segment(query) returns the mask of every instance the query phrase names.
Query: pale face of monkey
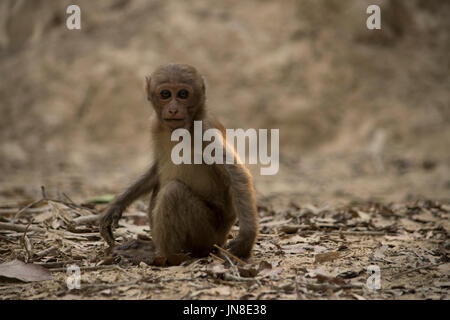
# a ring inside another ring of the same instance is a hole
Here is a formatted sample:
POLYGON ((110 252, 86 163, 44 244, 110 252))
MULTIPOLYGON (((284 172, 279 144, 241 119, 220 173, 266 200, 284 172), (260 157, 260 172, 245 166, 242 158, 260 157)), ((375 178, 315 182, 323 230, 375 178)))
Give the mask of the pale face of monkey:
POLYGON ((173 130, 180 128, 190 129, 196 117, 200 117, 204 109, 205 97, 205 86, 203 77, 192 67, 188 65, 171 64, 166 66, 158 68, 150 77, 146 77, 146 91, 148 100, 151 101, 157 115, 161 123, 168 129, 173 130))
POLYGON ((179 128, 188 128, 192 122, 192 112, 195 107, 196 102, 193 90, 189 85, 181 83, 180 84, 164 83, 155 88, 154 102, 157 107, 156 110, 159 114, 160 118, 167 127, 173 130, 179 128))

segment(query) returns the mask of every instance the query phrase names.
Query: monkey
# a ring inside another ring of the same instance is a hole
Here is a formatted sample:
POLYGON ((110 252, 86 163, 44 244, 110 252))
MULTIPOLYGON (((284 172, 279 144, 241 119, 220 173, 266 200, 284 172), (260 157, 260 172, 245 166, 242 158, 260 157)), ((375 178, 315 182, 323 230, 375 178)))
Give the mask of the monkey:
MULTIPOLYGON (((249 170, 239 161, 208 164, 174 164, 171 158, 171 151, 176 142, 171 140, 171 134, 175 129, 184 128, 193 134, 193 121, 202 121, 202 131, 212 128, 218 129, 225 137, 225 130, 222 124, 210 114, 206 107, 206 93, 204 77, 192 65, 172 63, 158 67, 152 74, 145 79, 145 94, 156 115, 152 123, 151 135, 153 142, 154 156, 153 163, 145 173, 125 191, 117 195, 100 218, 99 227, 102 236, 112 249, 114 245, 113 227, 117 227, 123 211, 134 201, 141 196, 151 193, 148 215, 152 240, 158 253, 164 256, 180 253, 188 253, 193 257, 201 257, 209 255, 215 245, 225 247, 233 254, 243 259, 250 258, 258 231, 257 211, 253 181, 249 170), (236 238, 226 243, 230 230, 238 218, 240 229, 236 238)), ((224 150, 230 152, 228 145, 221 140, 224 150)), ((231 151, 236 158, 238 156, 233 146, 231 151)))

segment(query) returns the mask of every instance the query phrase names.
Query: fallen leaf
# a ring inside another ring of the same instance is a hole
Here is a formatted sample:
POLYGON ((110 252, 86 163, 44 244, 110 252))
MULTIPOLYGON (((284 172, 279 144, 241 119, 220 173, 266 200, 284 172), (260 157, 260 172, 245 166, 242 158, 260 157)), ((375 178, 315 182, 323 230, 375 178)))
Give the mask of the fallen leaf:
POLYGON ((310 278, 314 278, 318 275, 322 275, 324 276, 331 277, 331 275, 322 268, 320 267, 319 267, 315 269, 307 269, 307 272, 305 276, 310 278))
POLYGON ((321 274, 316 274, 315 278, 317 279, 318 283, 330 283, 334 284, 341 285, 347 284, 347 281, 343 280, 345 279, 329 276, 328 276, 321 274))
POLYGON ((251 264, 246 264, 246 265, 242 267, 238 267, 239 273, 242 277, 254 277, 258 274, 258 270, 251 264))
POLYGON ((441 265, 436 268, 441 272, 447 275, 450 275, 450 263, 446 263, 441 265))
POLYGON ((367 300, 367 299, 361 296, 354 293, 352 293, 352 296, 356 298, 358 300, 367 300))
POLYGON ((329 248, 325 248, 327 247, 316 245, 318 246, 315 246, 313 247, 314 251, 314 253, 319 254, 319 253, 323 253, 329 248))
POLYGON ((268 277, 267 276, 271 279, 275 280, 277 279, 279 274, 283 272, 283 268, 279 267, 278 268, 268 269, 264 269, 260 271, 260 275, 264 277, 268 277))
POLYGON ((191 298, 196 297, 200 295, 209 295, 218 296, 216 295, 224 296, 228 296, 231 294, 231 290, 229 287, 225 286, 219 286, 221 287, 217 287, 208 289, 201 290, 194 292, 190 295, 191 298))
POLYGON ((107 289, 100 291, 100 293, 101 295, 110 296, 112 291, 110 290, 112 289, 107 289))
POLYGON ((228 271, 224 266, 222 263, 216 262, 218 263, 213 263, 213 264, 207 267, 207 273, 208 273, 214 276, 218 276, 222 275, 228 271))
POLYGON ((230 287, 226 286, 222 286, 218 287, 205 290, 204 290, 201 292, 205 294, 218 295, 225 296, 229 296, 231 293, 230 287))
POLYGON ((19 260, 15 260, 1 264, 0 265, 0 276, 17 279, 26 282, 44 281, 53 279, 51 273, 45 268, 41 266, 33 264, 26 264, 19 260))
POLYGON ((416 221, 424 223, 431 222, 435 222, 439 220, 439 219, 434 216, 429 210, 423 209, 423 210, 420 214, 416 214, 412 216, 412 219, 416 221))
POLYGON ((285 253, 292 254, 305 253, 305 247, 308 245, 302 244, 296 244, 292 245, 287 245, 282 247, 282 249, 285 253))
POLYGON ((299 235, 295 235, 293 236, 288 236, 288 238, 284 239, 281 241, 279 242, 283 245, 288 244, 295 244, 300 242, 303 243, 305 242, 305 237, 303 237, 299 235))
POLYGON ((64 300, 79 300, 80 298, 80 296, 72 294, 67 294, 63 296, 59 299, 64 300))
POLYGON ((272 269, 272 264, 264 260, 262 260, 259 265, 258 270, 259 271, 266 269, 272 269))
POLYGON ((287 225, 283 226, 278 230, 287 234, 293 234, 297 232, 299 228, 298 226, 290 225, 287 225))
POLYGON ((386 251, 388 247, 384 245, 383 245, 374 252, 373 257, 376 260, 383 260, 385 257, 385 251, 386 251))
POLYGON ((320 253, 315 255, 315 263, 321 263, 329 261, 332 261, 338 258, 339 258, 340 254, 339 252, 327 252, 325 253, 320 253))
POLYGON ((450 282, 435 281, 434 284, 437 287, 450 287, 450 282))
POLYGON ((359 210, 357 210, 357 213, 361 221, 369 221, 371 217, 370 214, 364 212, 359 210))
POLYGON ((33 221, 35 223, 41 223, 53 217, 54 215, 54 213, 51 210, 35 215, 33 221))
POLYGON ((450 233, 450 219, 444 219, 438 223, 438 226, 442 227, 447 233, 450 233))
POLYGON ((358 277, 360 274, 364 272, 363 270, 357 271, 350 270, 348 271, 342 272, 337 275, 338 278, 346 279, 350 279, 358 277))
POLYGON ((400 222, 404 229, 410 232, 412 232, 420 230, 420 229, 424 226, 419 223, 409 219, 405 218, 401 218, 400 221, 400 222))

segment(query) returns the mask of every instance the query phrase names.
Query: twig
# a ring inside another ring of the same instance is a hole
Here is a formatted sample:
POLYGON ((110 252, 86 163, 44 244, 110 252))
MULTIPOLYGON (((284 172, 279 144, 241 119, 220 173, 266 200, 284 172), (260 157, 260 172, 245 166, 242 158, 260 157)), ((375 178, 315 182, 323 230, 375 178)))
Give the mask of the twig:
POLYGON ((239 272, 237 268, 233 263, 230 258, 226 255, 223 256, 226 258, 230 265, 230 267, 233 273, 236 277, 239 277, 240 276, 239 272))
POLYGON ((61 267, 65 265, 80 263, 79 262, 78 260, 70 260, 68 261, 50 262, 45 262, 43 263, 39 262, 35 262, 35 264, 36 264, 49 269, 52 268, 56 268, 61 267))
POLYGON ((235 260, 243 265, 244 265, 248 264, 242 260, 231 253, 223 248, 222 248, 219 246, 215 244, 214 247, 215 247, 220 251, 223 253, 224 253, 235 260))
POLYGON ((62 192, 62 194, 69 202, 70 203, 74 205, 78 205, 64 192, 62 192))
POLYGON ((271 238, 279 236, 276 234, 260 234, 262 233, 258 234, 258 238, 271 238))
POLYGON ((41 191, 42 197, 43 199, 47 199, 47 196, 46 191, 44 186, 41 186, 41 191))
MULTIPOLYGON (((44 207, 34 208, 29 208, 24 211, 27 213, 39 213, 44 212, 50 210, 50 207, 48 206, 44 207)), ((0 211, 0 215, 4 215, 16 213, 19 210, 16 208, 1 208, 0 211)))
POLYGON ((90 215, 88 216, 83 216, 73 219, 73 223, 76 225, 85 224, 87 224, 98 221, 100 217, 100 215, 90 215))
POLYGON ((83 284, 82 288, 94 288, 99 289, 108 288, 112 288, 120 286, 130 286, 138 283, 138 280, 134 280, 130 281, 124 282, 111 283, 99 284, 101 283, 83 284))
POLYGON ((218 256, 212 253, 210 253, 211 256, 216 259, 223 263, 225 263, 225 260, 224 260, 218 256))
POLYGON ((62 200, 56 199, 51 199, 47 198, 46 200, 52 202, 64 204, 66 206, 72 209, 85 210, 89 211, 94 214, 98 214, 98 211, 94 209, 88 207, 82 206, 84 205, 79 205, 75 203, 69 198, 70 202, 62 200))
POLYGON ((136 284, 145 285, 158 285, 159 282, 166 282, 187 281, 195 281, 200 279, 194 278, 178 278, 162 279, 158 279, 151 282, 146 281, 141 278, 138 279, 137 279, 125 282, 110 283, 104 284, 95 283, 89 284, 85 284, 84 283, 83 288, 104 288, 112 288, 120 286, 128 286, 136 284))
POLYGON ((324 283, 320 284, 306 283, 307 284, 303 284, 309 289, 317 291, 330 289, 334 291, 341 289, 361 289, 365 286, 362 284, 346 284, 340 285, 328 284, 324 283))
POLYGON ((223 276, 224 276, 224 280, 233 281, 240 281, 255 282, 259 284, 260 286, 260 282, 258 279, 254 278, 246 278, 239 276, 235 276, 231 274, 227 273, 224 273, 223 276))
POLYGON ((22 241, 23 247, 24 247, 27 254, 26 261, 24 262, 28 263, 32 258, 33 254, 31 250, 32 250, 31 244, 28 237, 27 238, 27 233, 31 225, 31 221, 26 227, 26 228, 21 239, 22 241))
POLYGON ((195 281, 200 279, 198 278, 173 278, 169 279, 160 279, 157 281, 154 282, 166 282, 183 281, 195 281))
POLYGON ((52 246, 48 248, 36 253, 35 254, 36 257, 41 257, 45 256, 51 252, 58 249, 57 248, 56 246, 52 246))
POLYGON ((289 224, 292 220, 292 218, 285 220, 273 221, 261 223, 260 224, 259 226, 262 227, 276 227, 276 226, 289 224))
POLYGON ((47 197, 46 191, 44 186, 41 186, 41 188, 42 198, 38 200, 34 201, 21 209, 16 213, 13 219, 13 221, 15 221, 20 217, 23 212, 38 204, 43 201, 50 201, 58 203, 61 203, 73 209, 86 210, 92 212, 93 214, 97 214, 98 212, 94 209, 89 208, 81 205, 77 205, 71 198, 66 195, 68 194, 63 193, 63 196, 69 201, 65 201, 56 199, 51 199, 47 197))
MULTIPOLYGON (((51 229, 48 230, 41 228, 33 226, 28 227, 28 231, 43 232, 52 232, 65 237, 73 237, 81 240, 85 240, 85 238, 93 237, 100 238, 100 236, 98 232, 85 233, 75 233, 63 230, 59 230, 51 229)), ((27 231, 27 226, 11 223, 1 223, 0 221, 0 230, 9 230, 19 232, 23 232, 27 231)))
POLYGON ((391 279, 395 277, 396 277, 408 274, 422 269, 426 269, 438 266, 447 262, 441 262, 436 264, 431 264, 419 267, 402 272, 401 272, 391 275, 391 279))
POLYGON ((1 223, 0 221, 0 229, 7 230, 9 230, 19 232, 24 232, 28 230, 31 231, 42 232, 46 232, 46 230, 42 228, 31 226, 28 229, 28 226, 19 225, 14 223, 1 223))
POLYGON ((329 234, 335 234, 340 235, 338 234, 351 235, 364 235, 377 236, 381 236, 389 234, 388 232, 378 231, 336 231, 329 234))
POLYGON ((15 243, 17 242, 10 239, 9 238, 9 237, 1 235, 0 234, 0 239, 8 242, 13 244, 17 244, 15 243))
MULTIPOLYGON (((117 267, 114 265, 99 265, 97 266, 83 266, 78 268, 83 271, 94 271, 102 269, 114 269, 117 267)), ((54 272, 66 272, 68 268, 64 267, 60 267, 62 268, 52 268, 48 269, 49 271, 54 272)))
POLYGON ((68 238, 83 240, 86 240, 86 238, 93 238, 100 239, 101 237, 99 233, 98 232, 84 233, 76 233, 68 231, 62 230, 49 229, 48 232, 53 232, 57 234, 65 237, 68 238))

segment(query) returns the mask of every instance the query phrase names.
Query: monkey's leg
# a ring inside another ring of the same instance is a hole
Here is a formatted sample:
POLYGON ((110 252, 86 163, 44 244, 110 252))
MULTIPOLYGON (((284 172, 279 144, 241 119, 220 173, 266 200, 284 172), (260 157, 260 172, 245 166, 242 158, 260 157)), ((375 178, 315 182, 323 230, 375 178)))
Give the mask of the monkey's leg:
POLYGON ((208 205, 192 192, 190 188, 183 183, 177 180, 172 180, 162 187, 158 194, 155 205, 150 218, 152 237, 157 249, 163 256, 167 256, 171 254, 183 252, 189 252, 193 257, 207 256, 215 244, 221 245, 225 242, 226 236, 226 231, 223 227, 223 213, 211 209, 208 205))

